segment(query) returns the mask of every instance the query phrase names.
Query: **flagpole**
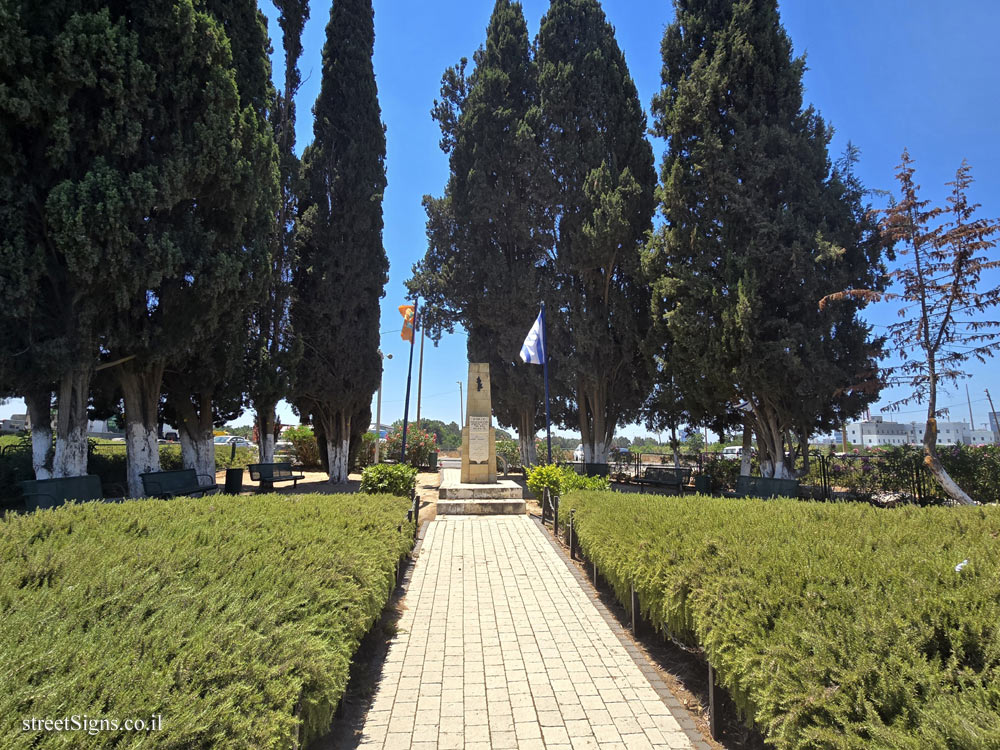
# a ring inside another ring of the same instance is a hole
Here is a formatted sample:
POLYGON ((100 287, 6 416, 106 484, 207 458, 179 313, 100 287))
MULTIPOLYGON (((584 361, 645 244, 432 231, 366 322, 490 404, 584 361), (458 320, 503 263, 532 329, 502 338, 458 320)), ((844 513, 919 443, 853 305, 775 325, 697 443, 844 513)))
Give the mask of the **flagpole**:
POLYGON ((547 332, 544 300, 541 304, 543 366, 545 393, 546 424, 548 463, 552 464, 551 434, 550 423, 549 389, 548 368, 547 332))
POLYGON ((402 464, 406 463, 405 453, 406 449, 408 414, 408 409, 411 387, 413 355, 416 330, 417 326, 417 316, 418 298, 414 298, 414 312, 412 328, 410 340, 411 346, 409 356, 408 372, 405 401, 404 402, 404 412, 402 432, 401 459, 402 464))

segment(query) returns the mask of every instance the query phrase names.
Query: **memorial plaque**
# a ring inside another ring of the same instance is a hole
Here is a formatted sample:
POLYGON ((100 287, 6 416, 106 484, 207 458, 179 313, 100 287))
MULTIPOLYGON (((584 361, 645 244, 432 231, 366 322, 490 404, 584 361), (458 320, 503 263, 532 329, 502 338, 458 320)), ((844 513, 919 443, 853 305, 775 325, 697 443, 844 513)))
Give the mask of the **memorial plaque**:
POLYGON ((496 479, 495 431, 492 425, 492 411, 489 367, 488 363, 470 363, 467 393, 467 402, 466 423, 463 430, 461 481, 467 483, 494 484, 496 479))
POLYGON ((469 458, 471 462, 478 463, 483 463, 488 461, 489 457, 489 418, 480 416, 470 416, 469 421, 469 458))

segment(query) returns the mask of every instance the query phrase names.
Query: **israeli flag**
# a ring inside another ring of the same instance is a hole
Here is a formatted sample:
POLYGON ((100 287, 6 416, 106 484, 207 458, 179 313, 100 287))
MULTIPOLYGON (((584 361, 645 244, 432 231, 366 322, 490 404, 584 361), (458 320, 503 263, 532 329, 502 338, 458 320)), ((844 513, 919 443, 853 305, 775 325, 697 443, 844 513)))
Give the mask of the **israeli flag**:
POLYGON ((529 332, 520 350, 520 356, 523 361, 528 364, 543 364, 545 361, 545 355, 542 329, 543 331, 543 314, 541 311, 535 322, 529 332))

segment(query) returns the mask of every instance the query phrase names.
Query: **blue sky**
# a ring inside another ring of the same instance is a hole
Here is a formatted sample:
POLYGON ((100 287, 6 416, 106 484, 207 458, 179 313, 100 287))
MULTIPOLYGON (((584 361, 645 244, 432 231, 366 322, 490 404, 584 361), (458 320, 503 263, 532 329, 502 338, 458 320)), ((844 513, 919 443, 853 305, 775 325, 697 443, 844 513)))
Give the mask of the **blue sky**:
MULTIPOLYGON (((861 149, 860 178, 871 189, 892 189, 900 152, 906 146, 914 158, 924 196, 941 203, 947 194, 946 186, 964 157, 973 167, 972 198, 982 204, 981 216, 1000 216, 1000 149, 996 136, 1000 113, 997 92, 1000 51, 994 37, 1000 22, 1000 4, 987 0, 875 0, 799 0, 781 3, 781 16, 797 53, 806 53, 805 97, 836 130, 830 154, 838 156, 849 139, 861 149)), ((393 355, 384 371, 383 422, 402 417, 408 347, 399 337, 400 319, 396 306, 404 302, 404 282, 426 249, 422 195, 440 195, 448 177, 447 157, 438 148, 440 133, 429 114, 443 71, 483 43, 493 0, 424 0, 420 3, 375 0, 375 66, 382 114, 387 130, 387 188, 384 204, 384 242, 390 262, 390 278, 382 304, 382 350, 393 355)), ((647 111, 660 83, 659 39, 674 13, 668 0, 615 0, 603 3, 647 111)), ((422 416, 450 421, 459 419, 458 381, 466 375, 465 336, 457 332, 425 350, 422 416)), ((312 138, 311 108, 319 89, 322 45, 330 4, 313 1, 300 66, 305 81, 299 93, 298 145, 301 150, 312 138)), ((985 387, 1000 405, 1000 364, 969 364, 969 382, 976 425, 986 422, 985 387)), ((952 419, 968 421, 964 383, 956 391, 938 398, 942 406, 954 405, 952 419)), ((276 76, 280 76, 280 32, 270 0, 262 0, 275 50, 276 76)), ((546 0, 524 0, 524 12, 533 36, 547 7, 546 0)), ((895 318, 891 305, 868 310, 869 321, 882 327, 895 318)), ((914 404, 894 417, 904 421, 923 419, 922 410, 914 404)), ((22 401, 0 405, 0 417, 24 410, 22 401)), ((648 433, 642 426, 625 426, 618 433, 630 436, 648 433)), ((281 408, 282 420, 294 421, 290 408, 281 408)), ((653 142, 658 165, 664 144, 653 142)), ((879 406, 895 399, 888 391, 879 406)))

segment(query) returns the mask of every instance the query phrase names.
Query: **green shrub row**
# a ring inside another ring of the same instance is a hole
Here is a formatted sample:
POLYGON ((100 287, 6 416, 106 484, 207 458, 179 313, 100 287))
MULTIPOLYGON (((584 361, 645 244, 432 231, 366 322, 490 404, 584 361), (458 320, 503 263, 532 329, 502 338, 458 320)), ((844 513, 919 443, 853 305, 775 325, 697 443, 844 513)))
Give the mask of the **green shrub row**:
POLYGON ((362 635, 374 624, 394 586, 394 564, 412 547, 413 527, 404 520, 408 501, 388 496, 275 495, 134 501, 117 504, 82 504, 0 520, 0 720, 6 749, 58 746, 78 748, 298 748, 327 729, 347 681, 350 661, 362 635), (161 732, 88 735, 81 731, 45 735, 20 731, 22 719, 83 716, 121 719, 161 714, 161 732))
POLYGON ((575 509, 575 528, 583 552, 609 580, 621 602, 628 602, 630 584, 638 591, 641 612, 658 628, 687 644, 700 645, 743 714, 761 728, 770 744, 780 749, 867 748, 975 750, 1000 747, 1000 508, 907 507, 888 511, 866 505, 639 495, 577 492, 562 498, 564 512, 575 509))

